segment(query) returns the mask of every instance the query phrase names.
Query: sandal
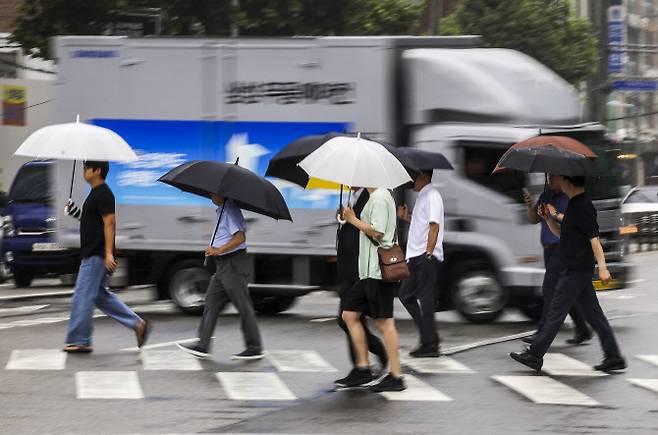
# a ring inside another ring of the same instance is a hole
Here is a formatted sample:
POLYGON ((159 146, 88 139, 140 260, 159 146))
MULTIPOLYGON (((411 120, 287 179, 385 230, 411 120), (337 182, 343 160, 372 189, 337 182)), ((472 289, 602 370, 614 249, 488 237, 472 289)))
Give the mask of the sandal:
POLYGON ((67 344, 62 350, 65 352, 70 353, 91 353, 93 349, 90 345, 85 345, 67 344))

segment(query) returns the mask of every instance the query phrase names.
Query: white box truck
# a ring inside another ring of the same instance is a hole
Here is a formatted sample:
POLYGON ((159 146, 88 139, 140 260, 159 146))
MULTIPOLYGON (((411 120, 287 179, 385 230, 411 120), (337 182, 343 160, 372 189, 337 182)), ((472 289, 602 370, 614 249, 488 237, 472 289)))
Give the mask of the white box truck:
MULTIPOLYGON (((263 175, 270 158, 285 145, 300 136, 336 131, 362 132, 400 146, 415 146, 444 153, 457 170, 435 173, 435 181, 444 198, 447 218, 445 241, 446 258, 437 290, 438 308, 456 307, 466 318, 478 322, 493 321, 510 304, 536 317, 543 271, 538 228, 525 223, 520 189, 533 180, 518 172, 491 178, 490 173, 497 159, 511 143, 545 132, 565 131, 602 148, 604 132, 600 125, 579 125, 580 105, 575 91, 554 73, 527 56, 511 50, 477 48, 478 37, 319 37, 276 39, 187 39, 65 36, 53 39, 59 76, 55 86, 56 122, 71 122, 78 114, 87 122, 112 129, 124 137, 141 156, 136 163, 112 164, 108 181, 116 195, 118 210, 117 242, 127 283, 156 283, 160 298, 170 298, 185 311, 199 311, 209 274, 202 264, 202 251, 212 233, 213 209, 208 202, 155 181, 159 176, 183 161, 197 159, 235 160, 239 155, 240 164, 263 175)), ((250 289, 259 312, 274 313, 287 309, 299 295, 332 285, 335 257, 337 192, 305 190, 275 179, 291 209, 295 223, 279 222, 247 212, 249 253, 253 264, 250 289)), ((612 201, 602 215, 610 236, 605 246, 618 278, 625 270, 615 239, 616 194, 612 185, 601 197, 612 201)), ((74 247, 78 239, 78 223, 60 214, 57 225, 61 242, 74 247)), ((60 187, 58 210, 62 211, 71 174, 71 162, 57 162, 57 183, 60 187)), ((73 197, 80 202, 87 190, 78 178, 73 197)))

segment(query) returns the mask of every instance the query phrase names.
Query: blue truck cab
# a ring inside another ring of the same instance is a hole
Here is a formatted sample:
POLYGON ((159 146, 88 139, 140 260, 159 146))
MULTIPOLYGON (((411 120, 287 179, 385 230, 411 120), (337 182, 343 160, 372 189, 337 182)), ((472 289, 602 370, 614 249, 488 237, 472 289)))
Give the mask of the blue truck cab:
POLYGON ((76 273, 80 262, 79 251, 61 247, 56 240, 57 219, 53 204, 53 180, 54 162, 49 160, 38 160, 26 163, 19 170, 15 176, 9 191, 1 219, 2 229, 2 257, 12 274, 17 287, 29 287, 35 277, 76 273))

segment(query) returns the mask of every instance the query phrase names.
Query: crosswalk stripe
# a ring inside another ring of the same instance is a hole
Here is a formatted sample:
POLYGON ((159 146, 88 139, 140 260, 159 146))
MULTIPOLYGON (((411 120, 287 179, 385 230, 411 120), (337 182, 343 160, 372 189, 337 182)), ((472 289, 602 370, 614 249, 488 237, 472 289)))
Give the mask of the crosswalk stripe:
POLYGON ((37 305, 23 306, 11 308, 0 308, 0 314, 27 313, 40 310, 49 306, 49 303, 44 305, 37 305))
POLYGON ((647 389, 654 392, 658 393, 658 379, 644 379, 630 378, 632 379, 627 379, 631 384, 647 389))
POLYGON ((493 376, 492 379, 506 386, 522 395, 535 403, 540 404, 566 405, 575 406, 601 406, 598 402, 586 395, 570 387, 551 378, 543 376, 493 376))
POLYGON ((417 372, 431 374, 460 374, 458 373, 468 374, 477 373, 451 357, 443 356, 438 358, 416 358, 412 359, 403 358, 401 362, 404 365, 411 368, 417 372))
POLYGON ((437 401, 444 402, 453 400, 452 398, 446 395, 412 375, 404 375, 404 379, 407 386, 406 390, 399 392, 390 392, 378 393, 388 400, 393 401, 437 401))
POLYGON ((260 400, 264 401, 273 400, 296 400, 295 396, 275 373, 251 372, 218 372, 216 375, 230 400, 260 400))
POLYGON ((20 349, 18 350, 13 350, 6 366, 6 370, 64 370, 65 364, 67 354, 59 349, 20 349))
POLYGON ((178 350, 148 350, 140 353, 144 370, 167 370, 190 371, 195 371, 202 370, 202 367, 199 361, 194 357, 178 350))
POLYGON ((267 357, 280 372, 337 372, 337 369, 332 366, 316 351, 281 350, 267 351, 267 357))
POLYGON ((639 359, 654 365, 658 367, 658 355, 637 355, 636 357, 639 359))
POLYGON ((76 381, 77 399, 142 399, 144 396, 139 381, 137 373, 133 371, 84 371, 77 372, 75 377, 76 381))
POLYGON ((553 376, 573 376, 598 377, 607 376, 608 374, 603 372, 594 370, 592 367, 580 361, 560 353, 549 353, 544 356, 543 371, 553 376))

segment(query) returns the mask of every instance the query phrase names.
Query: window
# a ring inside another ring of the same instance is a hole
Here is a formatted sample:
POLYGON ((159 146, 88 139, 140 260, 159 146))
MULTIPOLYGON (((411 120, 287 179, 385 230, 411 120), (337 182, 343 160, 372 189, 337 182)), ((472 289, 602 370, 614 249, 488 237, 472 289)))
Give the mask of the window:
POLYGON ((504 153, 512 144, 508 143, 464 142, 460 142, 463 152, 463 174, 466 178, 487 188, 495 191, 511 199, 512 201, 522 203, 523 189, 526 177, 524 173, 517 171, 509 171, 501 174, 491 175, 497 163, 504 153))
POLYGON ((626 204, 633 203, 658 203, 658 186, 656 187, 646 187, 640 188, 629 195, 625 202, 626 204))
POLYGON ((49 203, 52 197, 51 192, 51 172, 49 166, 45 164, 36 164, 22 167, 16 176, 12 185, 9 195, 9 200, 17 202, 49 203))

